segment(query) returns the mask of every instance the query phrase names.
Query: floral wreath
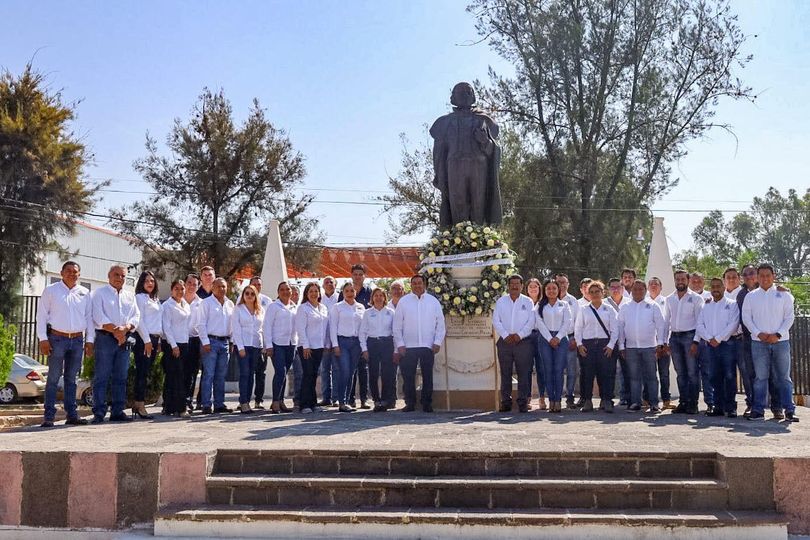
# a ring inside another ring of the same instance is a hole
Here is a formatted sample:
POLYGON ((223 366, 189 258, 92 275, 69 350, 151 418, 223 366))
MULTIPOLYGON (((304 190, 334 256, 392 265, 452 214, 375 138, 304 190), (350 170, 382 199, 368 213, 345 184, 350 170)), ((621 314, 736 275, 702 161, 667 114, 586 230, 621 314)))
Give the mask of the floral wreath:
POLYGON ((516 271, 513 262, 514 253, 510 252, 499 231, 492 227, 477 224, 468 221, 459 223, 448 229, 437 231, 424 247, 420 256, 422 263, 421 273, 427 277, 427 291, 438 299, 445 314, 452 316, 487 316, 493 311, 496 302, 505 292, 508 277, 516 271), (452 266, 478 266, 483 268, 480 280, 471 286, 463 287, 457 284, 450 273, 452 266), (446 256, 465 254, 472 254, 482 252, 482 256, 476 256, 474 264, 469 262, 456 264, 443 261, 446 256), (498 264, 498 259, 504 259, 503 264, 498 264))

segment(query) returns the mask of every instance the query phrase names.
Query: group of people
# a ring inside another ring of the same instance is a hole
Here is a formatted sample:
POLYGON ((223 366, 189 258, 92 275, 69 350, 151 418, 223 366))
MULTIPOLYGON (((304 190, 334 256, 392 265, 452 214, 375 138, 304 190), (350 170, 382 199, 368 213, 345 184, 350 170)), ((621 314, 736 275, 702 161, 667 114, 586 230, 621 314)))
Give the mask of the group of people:
POLYGON ((560 413, 564 397, 567 408, 594 412, 593 389, 596 380, 600 399, 599 410, 614 412, 614 399, 618 386, 619 404, 630 411, 661 412, 662 408, 685 414, 698 414, 701 386, 708 416, 737 417, 737 369, 745 392, 745 418, 761 421, 768 405, 775 419, 797 422, 790 369, 789 331, 794 321, 793 299, 788 290, 775 284, 774 268, 768 263, 741 269, 727 268, 721 277, 711 277, 709 291, 704 290, 705 278, 698 272, 674 271, 675 292, 662 296, 662 281, 655 276, 647 283, 636 278, 635 270, 626 267, 619 278, 610 279, 606 287, 601 281, 585 278, 580 282, 581 299, 574 298, 568 291, 570 281, 564 273, 542 282, 533 277, 524 284, 520 274, 508 278, 508 293, 497 300, 493 318, 501 376, 501 412, 513 410, 512 374, 518 379, 517 402, 519 412, 530 410, 533 371, 535 369, 541 409, 560 413), (669 379, 670 361, 675 365, 679 400, 677 407, 672 404, 669 379), (579 402, 574 395, 577 378, 579 382, 579 402))
MULTIPOLYGON (((418 273, 410 278, 411 293, 406 294, 403 281, 395 281, 388 290, 366 286, 364 265, 353 265, 350 280, 339 289, 332 276, 306 284, 303 290, 288 282, 277 283, 275 300, 264 294, 261 277, 253 277, 234 302, 228 298, 228 283, 210 267, 171 282, 170 297, 161 303, 155 273, 143 271, 132 294, 123 287, 128 269, 116 264, 109 269, 108 284, 91 293, 79 283, 80 265, 70 260, 62 265, 61 279, 45 288, 38 307, 37 330, 41 353, 48 356, 49 372, 46 388, 43 427, 54 426, 57 383, 64 375, 64 403, 68 426, 85 424, 76 409, 76 382, 84 354, 94 356, 92 424, 104 422, 111 402, 110 422, 152 417, 145 407, 149 376, 159 351, 163 351, 163 414, 186 418, 196 410, 204 414, 233 412, 225 403, 225 377, 232 356, 239 364, 239 413, 247 414, 264 407, 266 363, 273 365, 271 414, 298 411, 306 415, 332 406, 345 413, 356 410, 358 385, 361 408, 382 412, 396 407, 398 370, 403 380, 404 411, 432 412, 433 364, 445 338, 445 320, 439 300, 426 292, 426 278, 418 273), (136 358, 132 414, 125 413, 130 353, 136 358), (287 378, 293 370, 293 409, 285 402, 287 378), (422 385, 419 401, 416 392, 417 369, 421 369, 422 385), (321 401, 315 391, 321 378, 321 401)), ((767 397, 774 418, 797 421, 790 377, 789 330, 793 321, 793 299, 787 290, 775 285, 773 267, 765 264, 741 270, 728 268, 722 278, 712 278, 707 292, 700 274, 675 271, 676 291, 664 298, 660 279, 638 280, 632 268, 605 284, 586 278, 580 283, 581 299, 571 296, 566 274, 542 281, 510 275, 506 294, 497 300, 492 321, 501 376, 501 412, 512 411, 512 375, 518 379, 517 404, 520 413, 531 409, 532 371, 536 372, 540 409, 561 413, 563 398, 567 408, 592 412, 594 379, 598 386, 601 410, 612 413, 617 382, 621 405, 632 411, 660 412, 659 391, 665 409, 674 408, 674 413, 697 414, 701 385, 709 416, 736 416, 736 369, 740 372, 746 395, 746 418, 763 419, 767 397), (674 361, 679 395, 679 406, 672 407, 669 385, 669 363, 674 361)))

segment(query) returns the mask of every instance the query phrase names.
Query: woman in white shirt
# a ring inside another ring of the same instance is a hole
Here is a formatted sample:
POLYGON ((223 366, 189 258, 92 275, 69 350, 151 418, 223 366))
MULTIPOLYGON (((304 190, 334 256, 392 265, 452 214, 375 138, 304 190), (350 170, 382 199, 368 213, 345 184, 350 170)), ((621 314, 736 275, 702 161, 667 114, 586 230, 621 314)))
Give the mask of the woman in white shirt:
POLYGON ((295 328, 296 305, 291 303, 291 288, 285 280, 277 286, 277 298, 266 310, 263 326, 263 338, 266 355, 271 359, 274 370, 272 385, 273 400, 271 404, 271 413, 275 414, 292 411, 284 402, 287 374, 293 364, 297 342, 295 328))
POLYGON ((164 373, 164 410, 167 415, 176 415, 183 418, 189 418, 186 401, 186 388, 185 381, 189 350, 189 332, 191 317, 191 307, 185 299, 185 281, 177 279, 171 283, 171 296, 161 305, 161 317, 163 338, 161 347, 163 351, 162 361, 164 373))
POLYGON ((547 278, 542 287, 543 294, 536 308, 536 328, 539 334, 538 341, 538 347, 543 358, 542 364, 545 374, 545 382, 549 397, 549 412, 561 412, 561 402, 563 394, 563 374, 567 366, 568 337, 567 330, 570 326, 571 313, 567 303, 559 300, 560 287, 555 281, 547 278))
POLYGON ((154 361, 160 349, 160 341, 162 332, 161 323, 161 305, 158 295, 158 283, 152 271, 143 271, 136 284, 136 304, 141 315, 136 330, 134 351, 135 367, 134 400, 132 410, 132 416, 147 419, 154 418, 146 412, 145 400, 148 383, 148 377, 152 369, 154 361))
POLYGON ((262 350, 262 331, 264 316, 264 311, 260 303, 258 292, 253 286, 248 285, 243 291, 231 317, 232 341, 238 352, 239 372, 239 409, 242 414, 248 414, 252 412, 249 403, 252 395, 256 370, 262 350))
POLYGON ((298 308, 296 315, 296 329, 299 344, 298 355, 301 359, 302 369, 301 391, 299 404, 300 412, 306 414, 321 410, 317 406, 316 384, 322 358, 327 344, 328 318, 328 309, 321 301, 321 293, 320 286, 314 281, 305 286, 303 294, 304 301, 298 308))
MULTIPOLYGON (((545 371, 543 357, 540 351, 540 334, 536 327, 533 331, 530 338, 534 349, 533 351, 534 367, 536 374, 539 398, 539 410, 547 410, 546 397, 545 371)), ((530 297, 536 309, 538 303, 541 299, 543 295, 542 290, 542 284, 540 280, 536 278, 530 278, 527 282, 525 288, 525 294, 530 297)), ((531 389, 529 395, 529 403, 531 400, 531 389)))
POLYGON ((394 310, 387 305, 387 294, 382 288, 373 289, 371 297, 371 307, 364 312, 359 335, 360 344, 363 358, 368 360, 370 392, 375 405, 373 410, 380 413, 396 406, 396 366, 393 361, 394 350, 393 337, 393 322, 394 310), (382 388, 380 392, 380 381, 382 388))
POLYGON ((575 334, 580 360, 580 391, 583 404, 581 412, 593 412, 593 383, 595 377, 599 387, 600 399, 600 408, 612 414, 617 360, 613 353, 618 339, 618 327, 617 312, 613 307, 602 301, 604 293, 604 284, 599 281, 592 281, 588 287, 590 302, 581 309, 575 324, 575 334))
POLYGON ((361 354, 359 331, 365 309, 361 303, 355 301, 356 291, 352 282, 348 282, 342 286, 343 301, 337 303, 329 312, 329 325, 331 342, 338 345, 333 348, 334 356, 338 359, 339 373, 337 387, 340 412, 353 412, 355 409, 347 405, 351 391, 352 376, 357 367, 361 354))

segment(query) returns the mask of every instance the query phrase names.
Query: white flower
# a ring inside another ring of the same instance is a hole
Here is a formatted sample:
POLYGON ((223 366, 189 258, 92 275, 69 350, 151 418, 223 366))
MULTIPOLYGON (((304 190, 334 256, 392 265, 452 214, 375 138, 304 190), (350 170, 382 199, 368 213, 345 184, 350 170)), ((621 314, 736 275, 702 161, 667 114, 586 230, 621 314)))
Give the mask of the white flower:
POLYGON ((478 234, 474 232, 472 232, 472 235, 471 233, 470 238, 474 240, 475 239, 478 237, 478 234))
POLYGON ((446 293, 442 295, 444 301, 449 301, 450 299, 450 295, 446 293))
POLYGON ((474 241, 470 243, 473 248, 478 247, 478 243, 474 241))
POLYGON ((439 242, 439 240, 435 238, 434 237, 431 241, 431 242, 433 245, 437 245, 439 242))
POLYGON ((467 226, 465 230, 468 232, 473 232, 473 227, 469 226, 467 226))
POLYGON ((494 246, 495 243, 493 239, 489 239, 487 242, 487 246, 491 247, 494 246))
POLYGON ((454 309, 450 311, 450 315, 453 316, 458 316, 458 312, 454 309))
POLYGON ((484 279, 485 280, 482 280, 481 284, 486 287, 489 283, 488 280, 484 279))
POLYGON ((484 234, 490 234, 492 231, 493 230, 489 227, 485 227, 483 230, 484 234))
POLYGON ((475 312, 476 315, 481 315, 483 311, 484 310, 480 307, 476 307, 475 312))
POLYGON ((465 287, 463 287, 459 289, 459 291, 461 294, 465 294, 467 292, 467 288, 465 287))
POLYGON ((462 301, 460 297, 456 296, 455 298, 454 296, 453 303, 455 305, 460 305, 462 301))
POLYGON ((441 293, 441 287, 438 287, 438 286, 434 288, 434 292, 437 293, 441 293))
POLYGON ((508 244, 506 243, 502 243, 502 246, 504 250, 508 249, 508 244))
POLYGON ((468 297, 468 300, 472 303, 478 302, 477 301, 477 297, 474 295, 472 295, 468 297))
POLYGON ((445 239, 445 241, 444 239, 442 243, 444 246, 448 246, 450 245, 449 240, 445 239))
POLYGON ((446 230, 442 232, 442 236, 450 236, 450 231, 448 230, 446 230))
POLYGON ((470 289, 471 292, 473 293, 477 293, 478 291, 478 287, 472 286, 470 289))
POLYGON ((489 292, 484 292, 484 297, 486 298, 490 298, 490 296, 491 296, 489 292))
POLYGON ((492 283, 492 287, 493 289, 497 289, 500 288, 501 284, 498 282, 496 281, 492 283))
POLYGON ((430 266, 427 270, 428 274, 433 274, 435 271, 435 269, 431 267, 430 266))
POLYGON ((457 245, 461 244, 462 241, 461 238, 457 237, 455 238, 454 239, 454 243, 457 245))
POLYGON ((500 268, 499 265, 492 265, 492 270, 497 272, 499 269, 500 268))
POLYGON ((428 253, 428 257, 436 257, 435 252, 432 252, 432 251, 428 253))
POLYGON ((465 316, 467 315, 467 311, 465 310, 461 310, 460 313, 461 316, 465 316))
POLYGON ((420 253, 419 258, 421 260, 423 260, 425 257, 425 255, 420 253))

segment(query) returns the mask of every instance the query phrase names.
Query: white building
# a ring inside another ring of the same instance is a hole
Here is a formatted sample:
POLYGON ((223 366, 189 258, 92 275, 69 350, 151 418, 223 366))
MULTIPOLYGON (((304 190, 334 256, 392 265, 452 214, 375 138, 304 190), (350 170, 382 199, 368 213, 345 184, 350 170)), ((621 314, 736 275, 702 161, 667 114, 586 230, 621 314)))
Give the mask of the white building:
MULTIPOLYGON (((77 221, 73 236, 60 236, 55 239, 69 254, 69 259, 79 263, 81 267, 80 283, 92 291, 108 282, 107 276, 110 266, 114 263, 124 264, 128 269, 125 288, 133 291, 140 272, 142 252, 130 244, 127 238, 114 231, 89 223, 77 221)), ((66 259, 57 252, 50 250, 44 253, 44 265, 43 270, 25 278, 22 289, 22 295, 40 296, 46 285, 59 280, 61 268, 66 259)))

